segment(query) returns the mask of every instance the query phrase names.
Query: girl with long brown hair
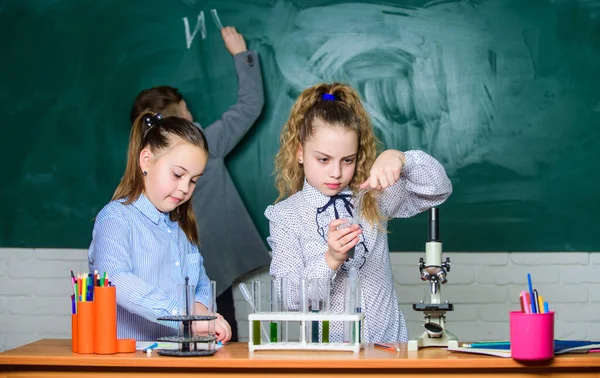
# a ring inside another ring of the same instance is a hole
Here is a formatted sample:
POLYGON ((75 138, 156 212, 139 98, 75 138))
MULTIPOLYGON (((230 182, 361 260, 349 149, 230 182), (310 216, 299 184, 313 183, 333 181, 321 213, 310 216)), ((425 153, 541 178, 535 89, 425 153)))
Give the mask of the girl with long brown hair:
MULTIPOLYGON (((110 281, 117 289, 117 332, 119 338, 133 338, 139 340, 155 340, 160 337, 177 335, 177 322, 159 322, 157 318, 179 314, 178 286, 187 283, 196 287, 194 304, 196 313, 206 314, 213 300, 209 280, 204 269, 202 257, 198 250, 198 238, 195 218, 189 201, 198 178, 202 175, 208 159, 208 144, 201 130, 188 120, 178 117, 163 117, 159 114, 145 112, 137 118, 131 130, 127 163, 125 172, 110 202, 98 213, 95 221, 89 253, 90 271, 106 272, 110 281)), ((219 315, 214 324, 218 340, 225 342, 232 336, 229 324, 219 315)), ((194 334, 207 334, 207 322, 194 322, 194 334)))

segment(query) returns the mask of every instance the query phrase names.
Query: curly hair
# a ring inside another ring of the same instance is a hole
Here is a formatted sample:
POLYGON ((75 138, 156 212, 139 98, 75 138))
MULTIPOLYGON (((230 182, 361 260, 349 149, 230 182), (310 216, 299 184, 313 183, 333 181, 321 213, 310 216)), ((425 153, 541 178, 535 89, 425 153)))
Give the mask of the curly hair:
MULTIPOLYGON (((303 145, 311 136, 314 129, 313 122, 318 119, 326 123, 342 127, 356 132, 358 137, 358 148, 356 169, 353 177, 349 185, 355 195, 359 189, 360 184, 368 179, 370 170, 378 154, 380 144, 376 137, 369 117, 356 91, 348 85, 340 83, 326 84, 322 83, 304 90, 293 105, 290 115, 280 135, 280 148, 275 158, 275 164, 276 184, 279 194, 277 202, 301 190, 303 186, 304 178, 303 166, 298 162, 297 157, 298 148, 303 145), (323 100, 323 94, 330 94, 334 96, 334 101, 323 100)), ((378 224, 384 219, 379 210, 374 192, 370 191, 363 199, 362 214, 363 218, 373 225, 378 224)))

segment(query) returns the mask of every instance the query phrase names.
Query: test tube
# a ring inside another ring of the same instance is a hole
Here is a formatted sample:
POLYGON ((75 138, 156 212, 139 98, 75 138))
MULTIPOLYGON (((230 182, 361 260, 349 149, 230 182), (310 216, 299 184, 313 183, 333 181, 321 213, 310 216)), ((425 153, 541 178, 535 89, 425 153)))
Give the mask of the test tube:
MULTIPOLYGON (((255 313, 259 313, 261 310, 261 294, 260 281, 252 281, 252 297, 255 313)), ((261 345, 261 322, 258 320, 253 320, 253 345, 261 345)))
MULTIPOLYGON (((357 289, 358 273, 355 266, 351 265, 349 272, 347 280, 346 278, 345 293, 345 300, 344 305, 346 313, 356 313, 357 304, 356 299, 357 299, 356 294, 357 289)), ((356 338, 354 337, 356 336, 354 331, 353 322, 345 321, 344 324, 344 342, 355 342, 356 338)))
MULTIPOLYGON (((304 278, 301 278, 299 283, 300 301, 299 306, 300 312, 304 314, 308 313, 308 293, 309 295, 308 286, 308 280, 304 278)), ((301 336, 300 334, 300 339, 303 344, 307 342, 307 334, 308 330, 306 326, 306 320, 302 320, 300 330, 301 336)))
MULTIPOLYGON (((346 278, 344 281, 344 313, 351 313, 351 304, 350 302, 352 297, 351 293, 350 284, 350 279, 346 278)), ((343 342, 346 343, 350 342, 351 323, 347 321, 343 321, 343 342)))
MULTIPOLYGON (((271 284, 270 289, 270 309, 271 313, 276 313, 280 312, 280 301, 279 292, 280 288, 279 287, 280 282, 278 279, 274 279, 269 283, 271 284)), ((271 319, 270 324, 270 342, 274 343, 278 342, 278 322, 271 319)))
MULTIPOLYGON (((210 281, 209 286, 209 292, 208 309, 209 315, 216 316, 217 311, 216 300, 216 281, 210 281)), ((216 320, 214 319, 208 321, 208 336, 214 337, 213 341, 209 342, 208 346, 209 350, 215 349, 216 343, 216 320)))
MULTIPOLYGON (((313 278, 311 281, 311 285, 310 289, 311 293, 310 297, 311 307, 311 313, 318 313, 320 309, 319 287, 320 279, 318 278, 313 278)), ((311 340, 314 344, 319 342, 319 321, 312 321, 311 328, 312 333, 311 340)))
MULTIPOLYGON (((288 295, 288 277, 282 277, 279 279, 280 297, 281 312, 289 312, 288 295)), ((280 338, 282 342, 288 342, 288 321, 283 321, 281 325, 281 336, 280 338)))
MULTIPOLYGON (((326 313, 330 313, 330 279, 328 277, 321 279, 322 285, 322 312, 326 313)), ((329 343, 329 334, 330 324, 329 320, 324 320, 322 323, 322 343, 329 343)))
POLYGON ((299 306, 300 312, 305 313, 309 312, 308 311, 308 280, 304 278, 301 278, 300 281, 299 289, 300 293, 300 302, 299 306))
MULTIPOLYGON (((361 294, 362 288, 360 279, 357 275, 356 279, 355 284, 356 282, 355 291, 355 299, 354 301, 355 305, 356 313, 361 313, 362 311, 362 301, 361 294)), ((358 335, 354 338, 356 342, 361 343, 363 338, 362 335, 363 332, 362 321, 358 321, 358 335)))

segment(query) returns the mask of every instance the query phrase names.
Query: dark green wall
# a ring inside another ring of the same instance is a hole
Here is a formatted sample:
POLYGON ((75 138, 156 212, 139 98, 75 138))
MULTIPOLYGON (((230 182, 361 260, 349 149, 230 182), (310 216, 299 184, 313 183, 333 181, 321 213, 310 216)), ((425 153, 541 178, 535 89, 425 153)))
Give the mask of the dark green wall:
MULTIPOLYGON (((217 1, 17 0, 0 2, 0 32, 3 42, 0 66, 0 153, 4 167, 0 187, 0 247, 88 247, 95 214, 109 201, 123 171, 129 127, 128 112, 135 95, 143 88, 166 83, 181 89, 196 119, 207 126, 235 102, 236 80, 231 58, 225 49, 209 10, 216 9, 223 24, 235 26, 245 35, 250 48, 260 52, 267 98, 264 114, 229 160, 230 171, 259 229, 265 238, 269 229, 262 212, 276 197, 271 169, 280 130, 298 93, 316 82, 344 81, 353 84, 361 93, 383 143, 389 148, 425 150, 443 162, 454 185, 454 194, 441 208, 441 235, 447 251, 599 251, 600 173, 598 166, 600 127, 600 1, 440 1, 392 0, 351 3, 339 1, 217 1), (206 39, 199 32, 187 49, 183 18, 188 17, 192 30, 202 10, 206 20, 206 39)), ((390 245, 392 251, 421 250, 427 234, 425 213, 411 219, 392 221, 390 245)))

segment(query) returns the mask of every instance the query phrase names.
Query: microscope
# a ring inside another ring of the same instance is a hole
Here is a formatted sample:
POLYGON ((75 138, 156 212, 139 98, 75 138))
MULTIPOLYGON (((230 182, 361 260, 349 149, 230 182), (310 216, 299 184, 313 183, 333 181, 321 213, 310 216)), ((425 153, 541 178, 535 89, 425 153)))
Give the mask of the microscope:
POLYGON ((425 262, 421 257, 419 263, 419 272, 423 281, 429 281, 430 285, 430 303, 425 303, 422 301, 413 305, 414 311, 422 311, 424 315, 424 322, 423 326, 425 330, 421 336, 408 342, 408 351, 418 351, 419 348, 426 347, 458 347, 458 338, 445 328, 445 315, 447 311, 453 311, 453 305, 447 301, 441 303, 441 285, 447 282, 447 274, 450 270, 450 259, 446 258, 445 262, 442 262, 442 244, 439 240, 439 209, 434 207, 429 210, 429 225, 428 240, 426 243, 426 251, 425 262))

